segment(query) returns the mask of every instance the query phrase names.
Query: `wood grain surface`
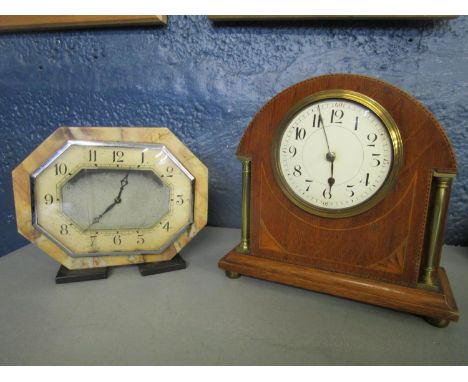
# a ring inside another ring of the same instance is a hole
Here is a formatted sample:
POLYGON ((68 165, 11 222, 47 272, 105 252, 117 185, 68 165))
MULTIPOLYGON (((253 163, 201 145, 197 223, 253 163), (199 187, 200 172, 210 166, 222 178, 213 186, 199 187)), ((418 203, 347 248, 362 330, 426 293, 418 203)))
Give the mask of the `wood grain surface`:
MULTIPOLYGON (((434 171, 449 173, 456 173, 456 162, 450 143, 442 128, 430 112, 414 98, 396 87, 377 79, 357 75, 339 74, 313 78, 297 84, 285 90, 269 101, 255 116, 242 137, 237 153, 238 157, 251 159, 250 244, 250 256, 272 261, 287 268, 296 266, 315 275, 318 270, 326 271, 328 275, 339 274, 386 283, 400 287, 417 288, 425 252, 425 239, 434 171), (379 103, 391 114, 399 129, 403 143, 403 163, 395 186, 384 199, 371 209, 353 217, 333 219, 316 216, 301 209, 289 201, 282 191, 274 175, 272 156, 273 139, 281 123, 290 109, 302 99, 316 92, 333 89, 345 89, 365 94, 379 103)), ((295 276, 284 273, 281 282, 316 290, 318 284, 301 283, 295 276)), ((375 303, 361 288, 353 298, 375 303)), ((271 275, 265 278, 263 269, 257 268, 249 274, 256 277, 272 279, 271 275)), ((224 259, 219 264, 224 269, 233 270, 224 259)), ((327 283, 328 293, 334 293, 331 284, 327 283)))
POLYGON ((37 15, 32 16, 26 15, 0 15, 0 31, 18 31, 50 29, 82 28, 95 27, 107 27, 126 26, 131 25, 135 26, 146 25, 165 25, 167 22, 167 16, 155 15, 138 16, 134 15, 129 16, 91 15, 37 15))
POLYGON ((444 320, 458 321, 459 317, 458 311, 449 282, 444 269, 440 267, 440 280, 441 292, 430 291, 420 288, 414 288, 396 285, 352 276, 289 264, 282 263, 255 256, 244 255, 232 250, 223 260, 220 264, 221 268, 245 275, 281 283, 319 292, 347 298, 401 311, 444 320))

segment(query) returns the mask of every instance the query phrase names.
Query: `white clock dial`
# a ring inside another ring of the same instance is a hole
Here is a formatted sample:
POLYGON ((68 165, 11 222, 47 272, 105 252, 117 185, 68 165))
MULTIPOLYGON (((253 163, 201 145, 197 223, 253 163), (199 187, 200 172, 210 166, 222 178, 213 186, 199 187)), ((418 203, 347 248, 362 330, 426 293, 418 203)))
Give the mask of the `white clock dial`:
POLYGON ((280 174, 290 193, 307 205, 332 212, 355 208, 372 198, 384 185, 392 168, 393 158, 392 140, 386 126, 378 116, 366 106, 350 100, 334 98, 321 100, 306 106, 297 113, 284 128, 278 147, 277 158, 280 174))

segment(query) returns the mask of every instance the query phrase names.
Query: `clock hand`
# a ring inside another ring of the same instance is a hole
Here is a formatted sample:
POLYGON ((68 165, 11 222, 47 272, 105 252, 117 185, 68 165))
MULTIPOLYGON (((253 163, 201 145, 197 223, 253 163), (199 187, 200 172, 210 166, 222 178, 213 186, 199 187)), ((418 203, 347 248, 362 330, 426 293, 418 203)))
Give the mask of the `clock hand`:
POLYGON ((325 136, 328 152, 327 156, 329 153, 330 155, 332 154, 330 148, 328 138, 323 120, 321 113, 320 107, 318 104, 317 106, 319 113, 319 127, 320 125, 320 121, 322 121, 322 128, 325 136))
MULTIPOLYGON (((336 154, 330 150, 330 148, 328 138, 323 120, 321 113, 320 107, 318 104, 317 106, 319 113, 319 122, 321 119, 322 123, 322 127, 325 137, 328 151, 326 155, 326 159, 330 162, 331 162, 331 175, 328 179, 329 189, 330 195, 331 193, 331 189, 335 182, 334 175, 334 161, 336 158, 336 154)), ((319 124, 320 126, 320 121, 319 124)))
POLYGON ((105 214, 109 212, 116 205, 121 203, 121 197, 123 190, 128 184, 128 177, 130 172, 129 170, 122 180, 120 182, 121 186, 118 194, 111 205, 108 206, 101 214, 94 218, 93 219, 92 223, 87 227, 87 229, 91 226, 99 222, 105 214))
POLYGON ((91 222, 90 226, 99 222, 105 214, 111 210, 116 204, 120 203, 120 201, 118 202, 117 203, 116 198, 113 203, 106 208, 101 214, 94 218, 92 224, 91 222))
POLYGON ((130 171, 127 172, 127 173, 121 181, 120 180, 121 186, 119 192, 116 198, 115 199, 116 202, 119 203, 121 202, 121 197, 123 190, 128 184, 128 178, 130 171))
POLYGON ((332 152, 332 155, 330 155, 330 159, 328 159, 328 153, 327 155, 327 159, 330 160, 331 164, 331 177, 328 178, 329 190, 329 191, 331 195, 331 191, 333 184, 334 186, 335 180, 333 176, 334 168, 334 164, 335 156, 332 152))

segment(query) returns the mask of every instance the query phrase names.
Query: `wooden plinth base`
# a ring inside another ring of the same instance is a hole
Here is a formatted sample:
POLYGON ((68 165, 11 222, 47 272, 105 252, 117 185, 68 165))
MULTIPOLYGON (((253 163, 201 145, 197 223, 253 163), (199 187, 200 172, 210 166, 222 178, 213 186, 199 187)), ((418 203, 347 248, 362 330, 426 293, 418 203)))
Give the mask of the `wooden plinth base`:
POLYGON ((225 271, 281 283, 314 291, 333 295, 410 313, 422 316, 437 321, 443 320, 452 321, 458 321, 458 311, 444 268, 439 269, 440 290, 434 291, 422 288, 413 288, 336 273, 279 262, 250 255, 239 254, 234 249, 219 261, 219 267, 225 271))

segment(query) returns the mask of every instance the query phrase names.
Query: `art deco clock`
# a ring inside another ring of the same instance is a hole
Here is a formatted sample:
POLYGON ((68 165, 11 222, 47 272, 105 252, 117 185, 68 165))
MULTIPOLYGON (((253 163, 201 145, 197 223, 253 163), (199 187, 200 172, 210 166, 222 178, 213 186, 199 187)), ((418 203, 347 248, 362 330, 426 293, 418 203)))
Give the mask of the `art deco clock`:
POLYGON ((429 111, 413 98, 395 87, 382 81, 362 76, 341 74, 318 77, 297 84, 280 93, 266 104, 254 118, 242 138, 237 154, 243 165, 242 239, 240 245, 227 254, 218 264, 232 278, 243 274, 421 315, 434 325, 443 326, 458 319, 458 312, 445 271, 439 266, 447 208, 452 180, 456 171, 455 158, 449 142, 441 127, 429 111))
MULTIPOLYGON (((171 269, 184 266, 183 260, 177 256, 177 262, 167 263, 205 226, 207 219, 207 169, 167 128, 59 128, 13 171, 13 180, 18 231, 65 267, 60 270, 68 276, 75 270, 92 269, 88 273, 78 272, 79 277, 90 274, 97 278, 95 269, 104 270, 110 266, 134 264, 147 264, 139 270, 144 274, 152 273, 150 269, 161 270, 161 264, 165 263, 171 269)), ((57 281, 61 280, 59 273, 57 281)))

